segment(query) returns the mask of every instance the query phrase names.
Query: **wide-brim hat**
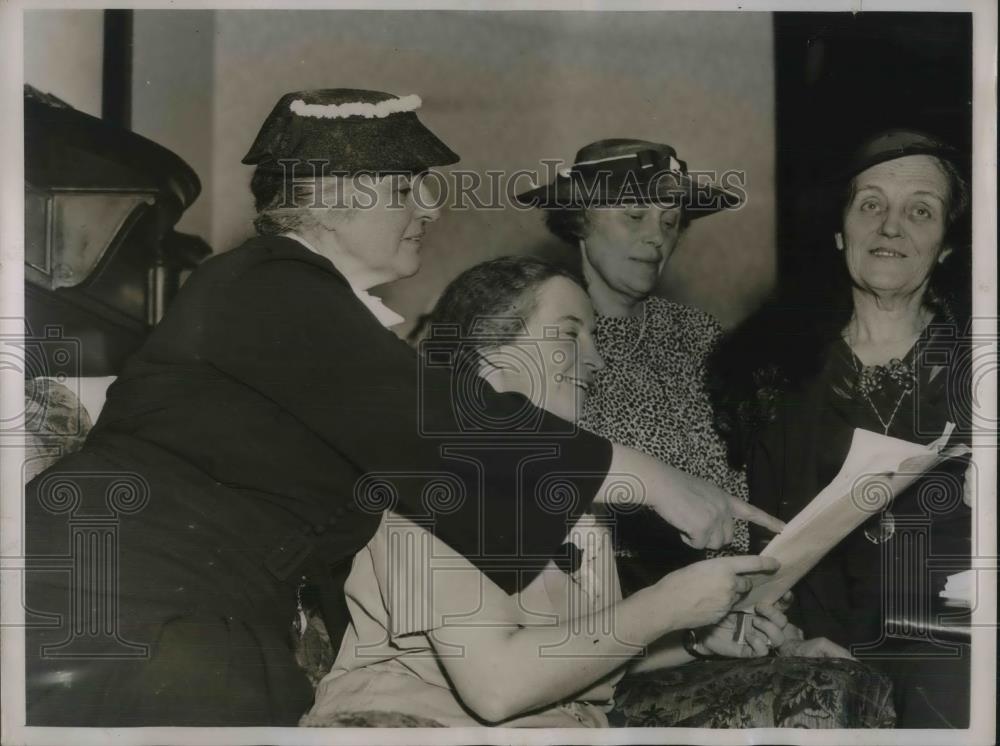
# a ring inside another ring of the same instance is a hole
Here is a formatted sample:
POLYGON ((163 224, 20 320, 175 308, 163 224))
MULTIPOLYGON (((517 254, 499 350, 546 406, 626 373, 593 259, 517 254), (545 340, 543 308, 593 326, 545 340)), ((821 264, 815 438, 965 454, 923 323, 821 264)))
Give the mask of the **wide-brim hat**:
POLYGON ((967 166, 958 150, 926 133, 908 129, 891 129, 879 133, 869 138, 851 154, 841 168, 835 169, 832 180, 836 182, 846 182, 867 169, 879 164, 904 157, 916 155, 927 155, 949 161, 959 169, 963 169, 967 166))
POLYGON ((689 175, 687 165, 670 145, 635 139, 605 139, 586 145, 577 152, 573 165, 559 171, 552 182, 517 195, 515 199, 518 203, 546 209, 598 207, 632 204, 655 204, 663 206, 683 206, 690 219, 696 219, 726 209, 733 209, 742 204, 743 198, 716 185, 694 179, 689 175))
POLYGON ((415 112, 421 105, 421 99, 415 95, 401 97, 385 92, 354 89, 324 89, 286 93, 277 103, 263 124, 243 163, 256 166, 260 170, 286 175, 381 173, 418 173, 432 167, 453 164, 460 158, 420 122, 415 112))

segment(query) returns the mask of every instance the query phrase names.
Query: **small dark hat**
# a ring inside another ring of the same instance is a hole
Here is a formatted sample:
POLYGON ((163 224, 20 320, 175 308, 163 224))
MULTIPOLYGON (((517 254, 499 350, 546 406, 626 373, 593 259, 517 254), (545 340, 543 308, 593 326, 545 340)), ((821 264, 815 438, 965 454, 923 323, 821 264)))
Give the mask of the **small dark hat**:
POLYGON ((431 167, 456 163, 460 158, 421 123, 415 112, 422 103, 417 95, 400 97, 384 92, 350 89, 326 89, 294 92, 283 95, 263 124, 254 143, 241 162, 275 174, 286 174, 288 165, 294 165, 296 174, 329 173, 350 174, 362 172, 416 173, 431 167))
POLYGON ((912 155, 927 155, 946 160, 961 169, 964 165, 958 151, 945 143, 919 131, 903 129, 890 129, 882 132, 868 139, 851 154, 843 168, 838 170, 834 180, 845 182, 871 167, 881 163, 912 155))
POLYGON ((743 202, 741 197, 710 184, 700 183, 689 176, 686 163, 678 158, 675 150, 670 145, 635 139, 605 139, 586 145, 578 151, 573 166, 560 171, 553 182, 517 195, 517 202, 546 209, 599 207, 629 204, 656 204, 664 206, 684 206, 691 220, 723 210, 737 207, 743 202))

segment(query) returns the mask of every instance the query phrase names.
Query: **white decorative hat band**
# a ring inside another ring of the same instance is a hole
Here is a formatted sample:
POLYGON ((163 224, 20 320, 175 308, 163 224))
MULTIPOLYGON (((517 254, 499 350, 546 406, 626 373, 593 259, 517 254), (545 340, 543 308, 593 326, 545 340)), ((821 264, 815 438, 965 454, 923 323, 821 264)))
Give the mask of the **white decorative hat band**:
POLYGON ((327 119, 340 119, 352 117, 361 117, 367 119, 381 119, 397 113, 411 112, 419 109, 422 104, 421 97, 412 94, 403 97, 390 99, 376 103, 351 102, 340 104, 309 104, 300 98, 292 101, 289 107, 294 114, 304 117, 327 119))
POLYGON ((574 173, 587 177, 607 173, 621 176, 627 173, 641 173, 650 169, 655 169, 657 173, 668 172, 682 178, 686 173, 686 166, 674 156, 650 150, 604 158, 575 162, 571 167, 560 169, 558 173, 561 178, 569 178, 574 173))

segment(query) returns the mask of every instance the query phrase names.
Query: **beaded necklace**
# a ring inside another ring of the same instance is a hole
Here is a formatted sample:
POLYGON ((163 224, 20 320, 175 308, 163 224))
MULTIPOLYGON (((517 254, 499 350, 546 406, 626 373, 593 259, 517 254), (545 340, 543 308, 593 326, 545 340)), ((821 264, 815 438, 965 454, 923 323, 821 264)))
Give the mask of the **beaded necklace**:
POLYGON ((892 359, 887 366, 862 366, 856 354, 852 351, 852 362, 858 377, 855 387, 856 391, 861 394, 875 415, 883 429, 883 434, 887 435, 904 399, 910 394, 915 386, 915 376, 910 367, 900 359, 892 359), (882 417, 870 394, 883 388, 886 379, 895 381, 901 385, 903 389, 896 401, 887 420, 882 417))
POLYGON ((852 364, 857 376, 853 389, 866 401, 883 429, 883 434, 887 435, 895 419, 906 396, 912 393, 916 385, 916 373, 906 360, 913 358, 923 332, 919 334, 903 359, 892 358, 887 365, 864 365, 854 350, 845 331, 842 337, 850 352, 852 364), (884 419, 872 399, 871 395, 886 388, 889 382, 893 382, 903 389, 892 408, 888 419, 884 419))

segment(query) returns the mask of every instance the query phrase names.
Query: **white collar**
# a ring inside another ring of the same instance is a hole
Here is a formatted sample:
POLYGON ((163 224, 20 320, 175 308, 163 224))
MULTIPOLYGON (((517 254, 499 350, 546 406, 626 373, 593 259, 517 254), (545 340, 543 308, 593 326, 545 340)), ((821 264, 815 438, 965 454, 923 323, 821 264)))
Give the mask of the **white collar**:
MULTIPOLYGON (((347 278, 352 291, 357 297, 384 327, 388 328, 403 323, 406 319, 386 306, 381 299, 358 287, 347 278)), ((298 234, 291 232, 281 234, 298 242, 314 253, 321 254, 318 250, 298 234)))
POLYGON ((351 288, 354 293, 383 326, 387 328, 395 326, 404 322, 405 318, 391 309, 380 299, 364 290, 357 288, 352 285, 351 288))

